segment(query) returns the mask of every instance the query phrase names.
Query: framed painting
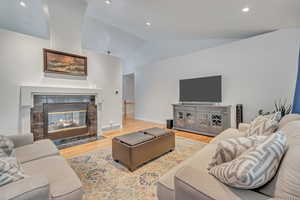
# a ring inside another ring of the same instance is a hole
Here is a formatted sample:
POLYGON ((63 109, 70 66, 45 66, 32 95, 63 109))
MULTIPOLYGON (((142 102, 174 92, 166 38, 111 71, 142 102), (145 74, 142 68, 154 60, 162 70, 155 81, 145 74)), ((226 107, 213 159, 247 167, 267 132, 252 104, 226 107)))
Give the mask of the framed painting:
POLYGON ((82 56, 63 52, 47 49, 43 49, 44 59, 44 72, 47 73, 53 73, 69 75, 74 76, 87 76, 87 57, 82 56))

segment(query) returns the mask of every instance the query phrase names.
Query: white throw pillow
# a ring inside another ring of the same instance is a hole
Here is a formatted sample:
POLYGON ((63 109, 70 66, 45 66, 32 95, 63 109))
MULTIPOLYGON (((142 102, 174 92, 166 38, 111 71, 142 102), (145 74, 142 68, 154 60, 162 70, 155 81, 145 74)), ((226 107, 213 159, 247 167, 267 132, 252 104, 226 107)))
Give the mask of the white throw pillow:
POLYGON ((0 135, 0 157, 6 156, 10 156, 12 154, 14 147, 14 143, 8 138, 4 136, 0 135))
POLYGON ((214 176, 223 183, 233 187, 244 189, 254 189, 264 185, 273 178, 276 173, 282 158, 287 149, 287 138, 285 134, 281 132, 277 132, 268 137, 260 144, 256 146, 251 148, 247 151, 237 158, 231 161, 214 167, 210 169, 209 173, 214 176))
POLYGON ((217 144, 217 148, 209 164, 208 169, 209 170, 213 167, 221 164, 227 162, 231 161, 239 156, 252 147, 253 147, 257 145, 265 140, 267 136, 259 136, 253 135, 255 136, 245 137, 241 137, 233 138, 222 140, 217 144))
POLYGON ((258 135, 270 135, 275 132, 278 128, 279 126, 279 122, 281 118, 281 113, 279 112, 275 113, 270 115, 264 116, 263 115, 259 116, 250 123, 250 126, 248 130, 247 131, 247 136, 258 135))

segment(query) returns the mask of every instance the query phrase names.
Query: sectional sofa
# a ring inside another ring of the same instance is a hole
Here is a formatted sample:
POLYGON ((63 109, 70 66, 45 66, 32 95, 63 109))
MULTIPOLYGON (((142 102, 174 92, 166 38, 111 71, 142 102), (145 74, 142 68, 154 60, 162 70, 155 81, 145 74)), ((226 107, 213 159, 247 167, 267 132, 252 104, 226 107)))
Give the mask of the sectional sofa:
POLYGON ((83 195, 82 185, 79 179, 67 162, 59 153, 52 141, 48 140, 41 140, 34 142, 32 134, 12 136, 8 137, 13 141, 15 149, 15 153, 18 161, 20 162, 24 172, 28 177, 18 181, 0 187, 0 199, 3 200, 81 200, 83 195))
POLYGON ((159 200, 254 200, 289 199, 293 200, 300 199, 300 126, 300 115, 291 114, 286 116, 280 121, 279 128, 281 130, 287 135, 289 148, 283 159, 275 177, 268 183, 264 186, 255 190, 243 190, 230 187, 220 182, 215 178, 208 174, 207 168, 208 164, 216 149, 218 141, 228 138, 244 136, 249 124, 241 124, 238 130, 231 128, 226 130, 216 137, 202 149, 185 161, 171 170, 160 179, 157 185, 157 193, 159 200))

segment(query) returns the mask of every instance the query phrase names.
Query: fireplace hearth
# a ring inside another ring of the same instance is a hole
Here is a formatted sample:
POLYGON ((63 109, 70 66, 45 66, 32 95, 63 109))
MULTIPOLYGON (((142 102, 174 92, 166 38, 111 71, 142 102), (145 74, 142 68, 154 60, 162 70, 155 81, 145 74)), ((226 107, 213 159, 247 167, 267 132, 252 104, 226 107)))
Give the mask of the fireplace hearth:
POLYGON ((44 95, 36 95, 34 98, 34 106, 31 110, 31 130, 34 136, 34 139, 37 140, 48 138, 54 140, 68 139, 77 137, 96 136, 97 132, 97 107, 95 103, 95 96, 78 96, 62 95, 58 96, 44 95))

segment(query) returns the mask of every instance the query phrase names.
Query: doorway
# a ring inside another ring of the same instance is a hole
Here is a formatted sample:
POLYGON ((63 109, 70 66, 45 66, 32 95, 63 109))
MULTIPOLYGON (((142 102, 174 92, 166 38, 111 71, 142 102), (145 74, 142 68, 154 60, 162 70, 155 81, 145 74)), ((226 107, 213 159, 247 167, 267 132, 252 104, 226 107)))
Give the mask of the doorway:
POLYGON ((123 113, 123 118, 124 122, 128 121, 128 120, 136 118, 135 117, 134 115, 135 111, 135 75, 136 74, 133 73, 129 74, 123 75, 123 113))

